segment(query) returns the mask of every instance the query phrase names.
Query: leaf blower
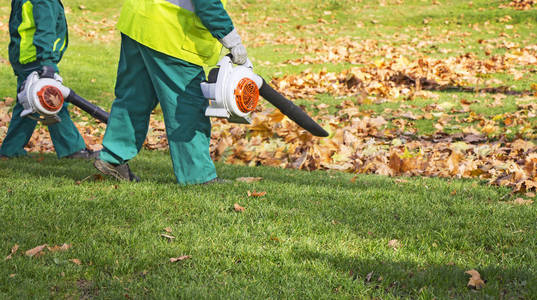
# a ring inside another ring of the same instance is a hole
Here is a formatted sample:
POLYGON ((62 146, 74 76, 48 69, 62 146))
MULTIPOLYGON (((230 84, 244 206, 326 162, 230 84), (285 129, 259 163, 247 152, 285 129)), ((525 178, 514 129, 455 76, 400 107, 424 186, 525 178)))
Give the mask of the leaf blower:
POLYGON ((306 113, 299 107, 272 88, 263 78, 253 72, 253 65, 249 59, 245 65, 240 65, 234 66, 229 56, 225 56, 218 62, 217 66, 209 71, 208 80, 201 83, 201 87, 205 98, 209 99, 210 103, 206 110, 205 115, 211 117, 225 118, 234 123, 251 124, 251 114, 257 106, 260 95, 277 108, 297 124, 315 136, 324 137, 330 135, 306 113))
POLYGON ((62 108, 65 101, 69 102, 78 107, 103 123, 107 123, 110 114, 76 94, 73 90, 63 85, 61 76, 54 72, 52 68, 45 66, 41 70, 32 72, 27 78, 19 90, 17 97, 24 109, 19 116, 24 117, 29 117, 47 124, 52 124, 62 121, 57 114, 62 108))

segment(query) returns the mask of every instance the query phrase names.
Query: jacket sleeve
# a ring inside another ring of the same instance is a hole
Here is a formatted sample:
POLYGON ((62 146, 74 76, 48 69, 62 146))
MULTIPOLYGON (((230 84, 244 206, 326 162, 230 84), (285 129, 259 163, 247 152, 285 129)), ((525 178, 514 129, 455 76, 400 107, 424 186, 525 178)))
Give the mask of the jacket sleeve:
POLYGON ((220 0, 192 0, 196 15, 198 16, 203 24, 211 33, 216 39, 221 39, 231 32, 234 28, 234 26, 231 19, 220 0))
POLYGON ((53 60, 54 59, 53 50, 56 37, 55 30, 58 17, 51 0, 30 0, 33 6, 33 13, 36 29, 33 42, 36 48, 37 61, 42 65, 56 66, 53 60))

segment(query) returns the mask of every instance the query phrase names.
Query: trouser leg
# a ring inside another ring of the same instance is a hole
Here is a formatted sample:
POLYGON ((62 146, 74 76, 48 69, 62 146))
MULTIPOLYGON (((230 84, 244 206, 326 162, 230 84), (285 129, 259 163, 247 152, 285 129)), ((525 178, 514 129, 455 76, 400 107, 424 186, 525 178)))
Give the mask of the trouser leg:
POLYGON ((11 120, 9 124, 8 129, 6 136, 3 141, 0 150, 0 154, 10 157, 20 156, 26 154, 24 147, 29 141, 36 126, 37 121, 26 117, 20 117, 20 113, 24 110, 21 104, 17 102, 13 109, 11 120))
POLYGON ((206 182, 216 177, 216 170, 209 151, 211 132, 210 119, 204 115, 205 110, 208 105, 208 100, 203 97, 200 85, 205 76, 202 68, 142 46, 140 46, 143 57, 156 94, 162 108, 173 166, 178 183, 183 184, 194 184, 206 182))
POLYGON ((123 34, 115 91, 116 98, 113 102, 107 127, 103 140, 103 149, 100 154, 100 159, 110 163, 121 164, 135 157, 141 148, 146 137, 150 118, 150 114, 157 104, 156 97, 149 75, 141 56, 138 44, 134 41, 123 34))

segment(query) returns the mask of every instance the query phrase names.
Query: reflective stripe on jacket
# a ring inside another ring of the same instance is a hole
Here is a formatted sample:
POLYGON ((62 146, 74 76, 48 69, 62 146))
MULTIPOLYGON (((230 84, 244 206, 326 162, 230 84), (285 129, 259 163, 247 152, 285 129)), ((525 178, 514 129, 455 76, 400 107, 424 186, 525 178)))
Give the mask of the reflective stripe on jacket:
POLYGON ((155 50, 200 66, 207 66, 216 65, 222 46, 218 41, 234 29, 233 24, 225 9, 226 0, 125 0, 117 26, 120 31, 136 41, 155 50))
POLYGON ((38 68, 44 65, 56 65, 61 59, 68 45, 68 34, 63 5, 59 0, 12 0, 11 12, 9 23, 10 38, 9 49, 9 60, 16 74, 20 70, 31 68, 38 68))

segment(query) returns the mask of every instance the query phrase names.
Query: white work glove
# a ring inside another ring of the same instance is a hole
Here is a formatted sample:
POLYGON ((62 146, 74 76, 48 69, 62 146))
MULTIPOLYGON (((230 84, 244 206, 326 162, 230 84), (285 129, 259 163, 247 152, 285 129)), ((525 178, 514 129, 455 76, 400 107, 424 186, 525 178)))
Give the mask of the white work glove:
POLYGON ((247 52, 236 29, 233 29, 231 32, 221 39, 219 41, 224 47, 230 50, 232 57, 232 62, 238 65, 242 65, 246 63, 247 59, 247 52))

